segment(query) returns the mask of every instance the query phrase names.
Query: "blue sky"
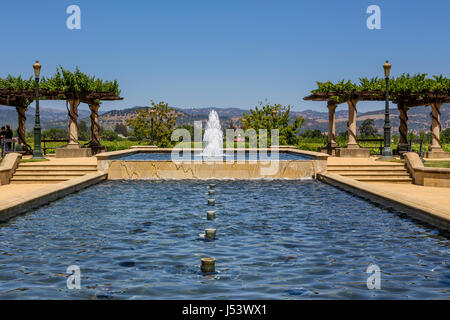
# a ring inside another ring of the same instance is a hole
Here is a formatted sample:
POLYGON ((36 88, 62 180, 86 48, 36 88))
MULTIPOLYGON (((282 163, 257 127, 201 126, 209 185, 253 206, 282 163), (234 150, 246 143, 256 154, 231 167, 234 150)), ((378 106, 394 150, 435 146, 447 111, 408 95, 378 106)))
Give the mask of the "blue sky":
MULTIPOLYGON (((103 104, 103 110, 149 104, 150 99, 167 102, 173 107, 231 107, 248 108, 267 98, 270 102, 293 105, 294 110, 312 109, 325 112, 325 103, 306 102, 302 100, 315 86, 315 81, 349 79, 356 80, 361 76, 383 76, 382 65, 386 59, 391 60, 393 76, 406 72, 450 75, 450 49, 448 16, 450 12, 450 0, 409 1, 404 0, 386 1, 377 0, 255 1, 245 0, 213 1, 90 0, 76 1, 57 0, 25 1, 2 1, 0 15, 0 76, 12 74, 32 75, 32 65, 37 58, 43 66, 42 75, 52 74, 58 65, 73 68, 78 65, 82 71, 108 79, 118 79, 125 101, 103 104), (81 30, 67 30, 66 25, 66 8, 73 3, 81 7, 81 30), (369 5, 381 6, 381 30, 369 30, 366 26, 367 15, 366 10, 369 5)), ((359 111, 384 108, 381 103, 360 104, 359 111)), ((65 109, 65 103, 44 102, 43 105, 65 109)))

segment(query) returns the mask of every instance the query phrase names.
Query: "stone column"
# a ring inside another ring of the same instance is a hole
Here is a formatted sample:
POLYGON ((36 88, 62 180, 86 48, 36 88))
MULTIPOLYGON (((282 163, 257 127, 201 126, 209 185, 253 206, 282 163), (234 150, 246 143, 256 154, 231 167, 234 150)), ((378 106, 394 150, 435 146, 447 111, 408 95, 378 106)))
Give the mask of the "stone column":
POLYGON ((98 111, 100 106, 97 104, 90 104, 89 107, 91 111, 90 119, 91 121, 91 145, 94 146, 100 146, 99 137, 99 130, 98 115, 98 111))
POLYGON ((403 104, 404 103, 399 103, 397 106, 400 113, 399 118, 400 118, 399 135, 400 135, 399 140, 398 150, 401 151, 407 151, 408 149, 408 145, 407 134, 408 128, 407 124, 408 118, 407 114, 409 107, 403 104))
POLYGON ((356 105, 358 101, 359 100, 352 100, 347 102, 348 104, 348 133, 349 139, 348 143, 347 148, 352 149, 359 148, 356 137, 357 127, 357 112, 356 105))
POLYGON ((337 106, 336 103, 330 101, 327 106, 328 108, 329 116, 329 120, 328 139, 328 147, 329 149, 334 148, 338 145, 337 144, 335 140, 335 111, 337 106))
POLYGON ((18 131, 17 129, 18 135, 18 139, 20 144, 26 145, 26 113, 27 107, 25 107, 19 106, 21 107, 16 107, 16 108, 18 115, 18 131))
POLYGON ((431 104, 432 110, 432 140, 431 144, 429 148, 429 151, 434 152, 443 152, 441 145, 440 138, 441 127, 440 116, 441 116, 440 112, 440 108, 442 104, 443 103, 433 103, 435 104, 431 104))
POLYGON ((80 148, 80 146, 78 140, 78 107, 80 103, 81 102, 77 99, 73 100, 69 100, 68 102, 70 106, 69 113, 69 136, 70 140, 68 145, 67 148, 72 149, 80 148))

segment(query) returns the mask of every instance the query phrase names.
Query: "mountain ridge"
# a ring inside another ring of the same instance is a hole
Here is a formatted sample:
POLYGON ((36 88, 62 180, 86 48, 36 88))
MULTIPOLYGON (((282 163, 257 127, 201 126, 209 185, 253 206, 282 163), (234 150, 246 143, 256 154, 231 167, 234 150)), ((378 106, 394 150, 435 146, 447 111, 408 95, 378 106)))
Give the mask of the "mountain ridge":
MULTIPOLYGON (((193 121, 202 121, 204 124, 208 118, 209 112, 213 109, 218 112, 223 127, 228 128, 231 121, 237 128, 240 124, 240 119, 244 113, 250 113, 248 109, 234 108, 185 108, 173 107, 181 115, 178 121, 178 125, 189 124, 193 125, 193 121)), ((306 119, 300 132, 310 129, 313 130, 317 129, 327 133, 328 129, 328 112, 323 112, 310 109, 302 111, 290 111, 293 117, 301 116, 306 119)), ((126 120, 134 117, 137 109, 147 108, 143 106, 135 106, 126 109, 114 110, 99 113, 99 122, 102 127, 113 129, 117 123, 126 124, 126 120)), ((408 124, 409 130, 417 133, 421 131, 429 132, 431 124, 431 107, 412 107, 408 112, 409 119, 408 124)), ((68 117, 66 111, 49 108, 41 108, 41 122, 44 130, 52 127, 63 128, 67 128, 68 124, 68 117)), ((374 119, 375 125, 380 134, 383 130, 384 118, 384 109, 358 113, 357 120, 358 127, 362 121, 369 118, 374 119)), ((0 125, 10 124, 13 128, 17 128, 17 113, 15 108, 10 107, 0 106, 0 125)), ((347 118, 348 112, 345 107, 336 111, 336 133, 347 131, 347 118)), ((441 108, 441 121, 443 129, 450 127, 450 104, 444 104, 441 108)), ((394 133, 398 132, 399 120, 399 111, 395 108, 390 109, 391 119, 391 124, 394 133)), ((35 110, 33 107, 29 107, 26 114, 27 118, 26 127, 28 131, 33 129, 34 124, 34 114, 35 110)), ((79 121, 86 121, 88 125, 90 124, 89 115, 91 114, 86 110, 79 110, 79 121)))

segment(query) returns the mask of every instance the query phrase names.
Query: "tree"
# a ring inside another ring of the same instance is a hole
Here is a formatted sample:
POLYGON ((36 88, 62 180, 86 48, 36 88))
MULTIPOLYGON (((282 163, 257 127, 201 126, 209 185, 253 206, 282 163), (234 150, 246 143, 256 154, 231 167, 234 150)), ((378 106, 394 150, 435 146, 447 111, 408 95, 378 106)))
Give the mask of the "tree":
POLYGON ((320 138, 324 137, 323 133, 318 129, 313 130, 309 129, 307 129, 300 135, 304 138, 312 138, 312 139, 316 138, 320 138))
MULTIPOLYGON (((250 110, 250 114, 244 114, 241 119, 243 130, 250 129, 250 128, 255 130, 259 139, 259 129, 266 129, 269 136, 272 129, 279 129, 279 145, 297 145, 299 142, 299 138, 298 133, 305 119, 301 117, 295 117, 292 119, 290 115, 291 106, 283 106, 280 104, 276 104, 272 105, 268 103, 264 104, 261 101, 255 108, 250 110)), ((268 145, 271 145, 271 137, 268 137, 268 145)))
POLYGON ((109 130, 104 130, 101 137, 102 137, 103 140, 110 141, 114 141, 121 140, 121 139, 115 131, 109 130))
POLYGON ((82 141, 89 141, 90 139, 90 132, 88 127, 85 121, 80 121, 79 126, 79 140, 82 141))
MULTIPOLYGON (((153 127, 154 143, 160 147, 167 147, 172 146, 171 135, 176 126, 176 120, 178 115, 173 108, 169 107, 167 103, 161 102, 157 104, 153 101, 151 101, 153 110, 155 110, 153 127)), ((150 113, 150 108, 146 108, 144 109, 136 110, 137 115, 136 118, 127 120, 127 124, 133 131, 133 136, 141 141, 143 140, 150 141, 152 137, 152 129, 150 113)))
POLYGON ((370 119, 365 119, 359 127, 360 136, 364 138, 369 138, 376 137, 377 135, 377 130, 374 125, 375 124, 374 119, 372 119, 368 118, 370 119))
MULTIPOLYGON (((66 129, 56 128, 51 128, 51 129, 43 131, 42 134, 43 139, 53 140, 68 139, 69 139, 69 135, 67 130, 66 129)), ((32 133, 34 132, 29 131, 32 133)))
POLYGON ((450 143, 450 128, 448 128, 444 130, 441 133, 441 143, 448 144, 446 143, 450 143))
POLYGON ((122 135, 126 137, 128 136, 128 129, 126 125, 118 123, 116 123, 114 131, 118 134, 122 135))
POLYGON ((191 140, 195 139, 194 138, 194 126, 188 124, 185 124, 178 126, 178 129, 185 129, 190 132, 191 140))

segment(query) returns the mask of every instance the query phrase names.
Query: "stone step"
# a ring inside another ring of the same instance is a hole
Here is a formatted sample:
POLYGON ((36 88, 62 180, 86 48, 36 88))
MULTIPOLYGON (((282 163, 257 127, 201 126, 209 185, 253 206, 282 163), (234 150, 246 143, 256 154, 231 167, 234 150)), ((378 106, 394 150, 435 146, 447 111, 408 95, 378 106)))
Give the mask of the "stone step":
POLYGON ((63 169, 53 170, 55 169, 39 169, 39 170, 27 168, 20 168, 20 167, 16 170, 16 174, 20 173, 21 174, 34 174, 34 173, 42 175, 49 174, 58 174, 62 173, 77 174, 85 174, 92 173, 97 171, 96 169, 88 170, 77 170, 74 168, 69 168, 69 170, 63 169))
POLYGON ((401 178, 397 177, 361 177, 363 178, 359 178, 355 179, 355 180, 363 182, 380 182, 399 183, 412 183, 412 179, 408 177, 401 178))
POLYGON ((332 166, 328 166, 328 171, 387 171, 385 170, 393 171, 401 171, 406 170, 406 168, 402 166, 394 167, 363 167, 367 169, 363 169, 362 167, 352 167, 354 166, 348 167, 341 167, 337 168, 332 166))
POLYGON ((399 173, 399 172, 390 173, 388 172, 361 172, 341 173, 335 173, 342 176, 351 177, 357 176, 368 177, 388 176, 392 177, 399 176, 397 177, 402 177, 406 176, 409 177, 409 173, 407 171, 399 173))
POLYGON ((405 169, 399 170, 393 170, 387 169, 389 170, 327 170, 331 173, 340 174, 356 174, 360 173, 375 174, 380 173, 385 174, 383 173, 401 174, 409 172, 405 169))
POLYGON ((30 177, 32 178, 26 177, 13 177, 10 181, 11 184, 51 184, 58 183, 66 181, 67 181, 71 178, 59 177, 30 177))
POLYGON ((401 175, 408 174, 408 170, 372 170, 368 171, 364 170, 342 170, 336 171, 332 170, 328 170, 329 174, 330 173, 341 175, 361 175, 359 174, 376 175, 380 174, 383 175, 391 175, 389 174, 396 175, 401 175))
POLYGON ((407 175, 401 176, 390 176, 382 175, 378 176, 368 175, 355 175, 353 176, 345 176, 345 177, 361 181, 365 179, 386 179, 393 180, 397 179, 398 180, 409 179, 411 178, 407 175))
POLYGON ((330 165, 332 166, 327 166, 327 170, 329 171, 346 170, 353 170, 366 171, 389 170, 400 170, 405 169, 404 165, 398 166, 347 166, 340 166, 330 165))
POLYGON ((53 172, 49 173, 35 172, 16 172, 13 177, 70 177, 70 178, 83 176, 87 173, 79 172, 53 172))
POLYGON ((26 163, 21 163, 17 169, 18 170, 52 170, 50 171, 57 170, 76 171, 80 170, 97 171, 97 166, 95 165, 41 165, 43 164, 37 165, 33 165, 31 166, 26 163))

